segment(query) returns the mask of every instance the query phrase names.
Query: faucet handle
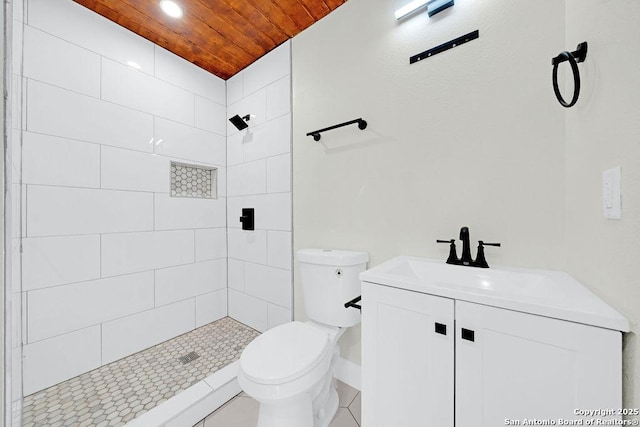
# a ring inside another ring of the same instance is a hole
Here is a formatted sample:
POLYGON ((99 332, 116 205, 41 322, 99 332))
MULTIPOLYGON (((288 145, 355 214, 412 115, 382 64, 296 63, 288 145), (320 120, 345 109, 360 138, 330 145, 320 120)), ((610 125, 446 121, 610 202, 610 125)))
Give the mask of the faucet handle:
POLYGON ((446 243, 450 244, 450 250, 449 255, 446 261, 447 264, 451 264, 458 265, 461 263, 457 256, 457 253, 455 243, 455 239, 445 240, 441 240, 439 239, 435 241, 438 243, 446 243))
POLYGON ((455 239, 445 240, 441 240, 439 239, 435 241, 438 243, 455 243, 455 239))
POLYGON ((490 246, 501 247, 501 243, 488 243, 481 240, 477 242, 480 244, 478 245, 485 246, 490 246))
POLYGON ((499 243, 485 243, 483 240, 478 241, 477 255, 475 260, 472 266, 483 268, 490 268, 486 260, 484 252, 484 246, 494 246, 499 247, 502 245, 499 243))

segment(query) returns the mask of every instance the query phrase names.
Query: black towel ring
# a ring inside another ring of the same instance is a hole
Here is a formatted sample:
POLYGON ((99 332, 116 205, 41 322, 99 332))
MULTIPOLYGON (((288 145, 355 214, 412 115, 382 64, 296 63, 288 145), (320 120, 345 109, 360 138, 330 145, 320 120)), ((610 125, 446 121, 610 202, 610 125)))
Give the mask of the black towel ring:
POLYGON ((572 52, 565 51, 560 53, 558 56, 552 59, 553 71, 552 76, 554 93, 562 106, 568 108, 574 106, 579 98, 581 81, 577 63, 585 61, 587 50, 587 41, 579 44, 576 51, 572 52), (571 100, 568 104, 564 99, 560 91, 558 84, 558 70, 559 64, 566 61, 568 61, 571 67, 574 81, 574 92, 571 100))

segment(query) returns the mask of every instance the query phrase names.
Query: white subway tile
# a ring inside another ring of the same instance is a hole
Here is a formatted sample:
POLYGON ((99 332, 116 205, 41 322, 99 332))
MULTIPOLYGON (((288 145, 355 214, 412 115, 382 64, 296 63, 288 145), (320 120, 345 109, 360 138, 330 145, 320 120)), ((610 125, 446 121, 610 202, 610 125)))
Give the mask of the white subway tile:
POLYGON ((100 326, 94 326, 85 329, 24 346, 23 352, 24 356, 23 391, 26 396, 101 366, 100 341, 100 326))
POLYGON ((275 193, 271 194, 249 196, 245 196, 243 202, 246 207, 255 207, 255 225, 256 229, 291 231, 291 193, 275 193))
POLYGON ((23 132, 23 182, 29 184, 38 184, 95 188, 100 188, 100 145, 40 134, 23 132))
POLYGON ((255 208, 255 206, 251 206, 245 205, 244 201, 244 197, 240 196, 233 197, 227 197, 227 212, 228 228, 241 228, 241 224, 239 219, 242 214, 242 208, 255 208))
POLYGON ((34 81, 29 80, 27 102, 28 130, 34 132, 131 149, 141 151, 152 152, 152 147, 149 143, 153 136, 153 119, 151 115, 136 111, 84 95, 34 81))
POLYGON ((267 193, 284 192, 291 192, 291 155, 287 153, 279 156, 271 157, 267 159, 267 193))
POLYGON ((102 188, 165 193, 170 193, 170 159, 154 154, 102 146, 100 171, 102 188))
MULTIPOLYGON (((21 345, 17 347, 12 349, 12 373, 11 382, 12 388, 11 392, 13 397, 17 399, 21 398, 23 386, 22 381, 23 363, 22 350, 21 345)), ((19 425, 19 423, 15 423, 17 424, 12 425, 19 425)))
POLYGON ((196 327, 200 327, 220 319, 227 316, 227 289, 221 289, 221 290, 196 297, 196 327))
POLYGON ((58 187, 48 187, 29 185, 27 189, 27 229, 29 237, 59 235, 108 233, 113 232, 144 231, 153 229, 153 195, 149 193, 141 193, 125 191, 101 190, 58 187))
POLYGON ((267 238, 267 253, 268 265, 282 269, 291 270, 292 258, 292 243, 291 232, 275 231, 268 231, 267 238))
POLYGON ((243 71, 239 72, 227 80, 226 83, 227 105, 230 105, 235 103, 242 99, 243 95, 243 71))
POLYGON ((29 0, 28 21, 30 25, 78 45, 110 58, 114 59, 124 64, 128 61, 135 61, 145 73, 153 74, 154 45, 149 41, 141 37, 94 12, 74 2, 67 0, 58 1, 44 0, 29 0))
MULTIPOLYGON (((238 115, 242 117, 249 115, 255 115, 250 119, 249 126, 252 127, 256 127, 266 121, 266 90, 262 89, 244 98, 233 104, 227 105, 227 117, 229 118, 238 115)), ((229 122, 227 122, 227 136, 239 132, 235 126, 229 122)))
POLYGON ((259 127, 253 128, 253 141, 257 147, 266 147, 265 153, 265 157, 273 156, 291 152, 291 115, 288 114, 271 120, 259 127))
POLYGON ((13 20, 22 23, 24 20, 24 10, 25 0, 14 0, 13 3, 13 20))
POLYGON ((278 117, 291 112, 291 88, 290 77, 287 76, 268 86, 266 90, 266 119, 269 120, 278 117))
POLYGON ((26 79, 23 79, 20 75, 14 74, 11 81, 12 85, 12 92, 16 96, 12 96, 11 105, 12 127, 14 129, 26 129, 26 113, 27 103, 22 101, 24 96, 23 89, 26 89, 26 79))
POLYGON ((101 244, 102 262, 102 273, 103 277, 148 270, 190 263, 194 262, 194 234, 192 230, 180 230, 176 231, 159 231, 135 233, 120 233, 103 235, 101 244))
POLYGON ((252 263, 245 263, 245 293, 284 307, 291 307, 292 291, 292 284, 291 271, 266 266, 252 263))
POLYGON ((264 159, 228 167, 227 169, 228 179, 228 185, 227 192, 229 196, 238 196, 245 195, 262 194, 266 192, 266 160, 264 159))
POLYGON ((228 306, 229 316, 261 332, 268 330, 268 303, 264 301, 230 289, 228 292, 228 306))
POLYGON ((286 41, 281 45, 271 51, 243 70, 244 76, 244 88, 243 92, 245 96, 254 92, 274 82, 284 76, 290 74, 291 65, 290 46, 290 42, 286 41))
POLYGON ((207 98, 221 105, 226 105, 225 81, 218 77, 164 49, 159 46, 155 45, 155 76, 160 79, 164 80, 189 91, 207 98))
POLYGON ((228 287, 239 291, 244 293, 244 262, 242 261, 231 258, 228 258, 228 287))
POLYGON ((224 136, 226 136, 226 107, 197 95, 195 97, 195 127, 224 136))
POLYGON ((153 308, 154 288, 154 282, 153 271, 97 280, 32 291, 28 292, 28 334, 29 342, 37 341, 136 313, 153 308))
POLYGON ((222 258, 226 258, 227 254, 227 243, 226 228, 212 228, 210 229, 199 229, 195 230, 195 258, 197 262, 222 258))
POLYGON ((102 360, 103 364, 109 363, 192 330, 195 326, 195 313, 194 300, 190 299, 130 316, 102 324, 102 360))
POLYGON ((23 65, 24 45, 24 33, 27 27, 21 23, 14 20, 12 23, 12 36, 13 38, 11 42, 11 70, 13 74, 24 75, 23 65))
POLYGON ((227 137, 227 166, 237 165, 244 162, 243 151, 244 149, 243 144, 243 140, 247 132, 239 132, 241 133, 236 133, 227 137))
POLYGON ((178 158, 191 160, 195 162, 224 166, 226 163, 226 137, 168 120, 156 118, 155 123, 155 153, 167 156, 178 158))
POLYGON ((262 137, 263 133, 261 130, 269 124, 265 124, 255 129, 251 128, 243 133, 237 134, 243 136, 241 141, 243 161, 248 162, 268 157, 269 148, 266 139, 262 137))
POLYGON ((23 290, 27 291, 52 286, 95 279, 100 278, 100 235, 85 235, 83 236, 73 236, 30 238, 23 239, 23 251, 22 260, 24 273, 23 278, 23 290))
POLYGON ((100 55, 29 26, 24 26, 24 76, 30 78, 95 97, 100 97, 100 55))
POLYGON ((216 187, 217 197, 223 197, 223 198, 227 196, 227 167, 218 166, 216 175, 217 179, 217 185, 216 187))
POLYGON ((151 114, 191 125, 194 125, 194 94, 170 84, 152 77, 144 73, 122 64, 103 58, 102 63, 102 99, 109 101, 151 114))
POLYGON ((213 199, 185 198, 170 197, 168 194, 155 194, 155 225, 157 230, 197 228, 203 228, 226 227, 226 217, 225 198, 213 199))
POLYGON ((262 264, 266 264, 267 258, 266 253, 267 249, 266 238, 266 230, 247 231, 234 228, 228 228, 228 257, 262 264))
POLYGON ((283 324, 288 323, 292 321, 292 314, 291 310, 272 304, 268 304, 268 329, 270 329, 283 324))
POLYGON ((201 295, 225 288, 227 279, 226 268, 226 258, 221 260, 209 261, 156 270, 155 275, 155 306, 161 306, 201 295))

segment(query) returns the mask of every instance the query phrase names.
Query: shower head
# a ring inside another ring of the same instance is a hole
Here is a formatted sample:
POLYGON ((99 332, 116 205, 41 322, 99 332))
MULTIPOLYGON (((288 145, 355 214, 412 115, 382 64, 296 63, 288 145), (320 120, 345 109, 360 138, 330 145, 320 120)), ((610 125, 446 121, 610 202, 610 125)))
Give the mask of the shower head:
POLYGON ((238 130, 242 130, 247 128, 248 126, 247 122, 250 120, 251 115, 248 115, 241 117, 238 115, 232 116, 229 120, 238 130))

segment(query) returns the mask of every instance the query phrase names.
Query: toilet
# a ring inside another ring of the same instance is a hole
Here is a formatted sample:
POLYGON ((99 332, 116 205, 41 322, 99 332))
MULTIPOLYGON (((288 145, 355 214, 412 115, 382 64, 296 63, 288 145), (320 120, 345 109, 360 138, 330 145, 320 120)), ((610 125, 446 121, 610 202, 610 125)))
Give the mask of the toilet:
POLYGON ((360 311, 354 308, 345 308, 344 304, 360 295, 359 273, 365 270, 368 257, 367 253, 320 249, 305 249, 297 251, 297 257, 302 286, 306 314, 309 320, 305 322, 295 321, 278 326, 265 332, 250 343, 243 351, 239 364, 238 381, 243 391, 260 403, 258 427, 328 427, 338 407, 338 396, 332 381, 335 364, 339 354, 338 340, 346 329, 360 322, 360 311))

